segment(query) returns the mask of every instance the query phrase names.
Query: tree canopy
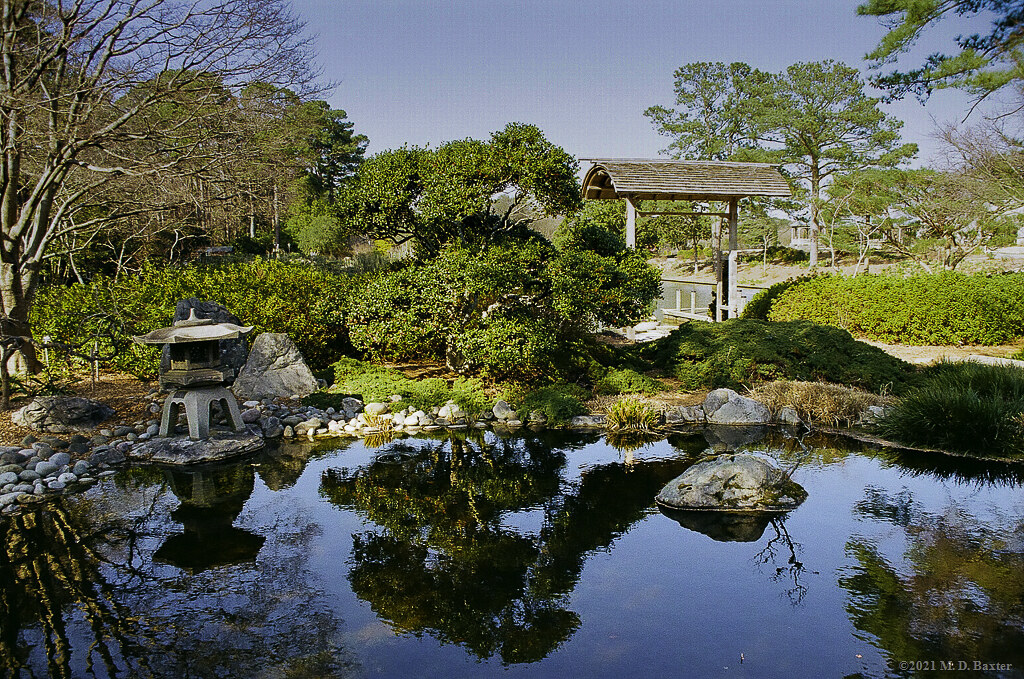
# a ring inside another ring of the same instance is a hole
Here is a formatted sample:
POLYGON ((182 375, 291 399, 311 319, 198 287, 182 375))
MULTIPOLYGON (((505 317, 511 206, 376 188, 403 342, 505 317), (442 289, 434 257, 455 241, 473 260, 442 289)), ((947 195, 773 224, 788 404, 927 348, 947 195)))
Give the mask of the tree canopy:
POLYGON ((915 155, 917 145, 900 143, 900 122, 881 111, 879 99, 868 96, 858 70, 839 62, 828 61, 794 64, 781 73, 765 73, 745 64, 693 63, 676 70, 677 108, 652 107, 646 111, 659 132, 674 139, 667 150, 676 156, 695 159, 750 160, 779 162, 796 183, 810 223, 812 237, 811 266, 817 263, 817 240, 822 202, 827 199, 824 189, 835 176, 871 167, 893 167, 915 155))
POLYGON ((486 141, 468 139, 449 142, 437 148, 404 147, 372 156, 359 168, 354 180, 341 197, 342 209, 358 231, 398 244, 414 241, 419 253, 429 256, 436 255, 446 243, 455 241, 470 245, 496 241, 519 230, 540 214, 572 213, 580 206, 577 160, 547 140, 536 126, 512 123, 486 141), (499 211, 498 197, 507 197, 499 211))
POLYGON ((225 161, 224 147, 217 142, 222 126, 206 124, 224 115, 220 103, 225 94, 255 81, 294 88, 306 99, 315 91, 311 50, 283 0, 213 0, 199 4, 169 0, 75 0, 59 3, 30 0, 5 0, 0 23, 0 43, 5 65, 0 71, 0 290, 4 334, 28 336, 28 308, 39 281, 40 268, 54 241, 64 234, 144 210, 146 201, 128 201, 119 211, 82 209, 113 180, 125 177, 158 179, 180 172, 211 172, 225 161))
POLYGON ((875 49, 867 55, 876 70, 896 64, 902 54, 907 53, 920 37, 942 19, 954 16, 963 19, 991 15, 992 21, 988 32, 957 36, 955 41, 958 51, 950 54, 938 52, 929 55, 921 66, 904 71, 896 70, 873 79, 875 83, 891 92, 894 97, 901 97, 909 93, 925 100, 935 88, 959 87, 980 99, 1024 78, 1024 6, 1017 0, 869 0, 858 7, 857 12, 861 15, 882 17, 890 28, 875 49))

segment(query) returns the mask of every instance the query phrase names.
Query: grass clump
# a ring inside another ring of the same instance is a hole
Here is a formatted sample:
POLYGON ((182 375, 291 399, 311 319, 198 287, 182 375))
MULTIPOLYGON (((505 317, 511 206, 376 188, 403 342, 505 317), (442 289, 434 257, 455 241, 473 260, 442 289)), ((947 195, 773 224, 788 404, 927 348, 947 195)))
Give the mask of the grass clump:
POLYGON ((655 428, 658 422, 658 413, 646 403, 636 398, 625 398, 618 401, 609 407, 606 419, 606 426, 612 431, 649 431, 655 428))
POLYGON ((773 415, 786 407, 792 407, 804 423, 819 423, 831 426, 851 426, 859 420, 863 412, 870 406, 882 406, 892 400, 858 389, 826 383, 780 380, 759 385, 753 391, 752 396, 767 406, 773 415))
POLYGON ((988 365, 971 362, 956 363, 941 362, 925 369, 926 384, 909 392, 892 407, 878 424, 880 433, 890 439, 911 445, 935 447, 946 450, 980 456, 1018 456, 1024 453, 1024 368, 988 365))
POLYGON ((549 424, 564 424, 573 417, 585 414, 587 410, 583 402, 589 395, 586 390, 576 385, 563 383, 548 386, 528 392, 519 399, 512 398, 519 401, 518 413, 524 421, 532 411, 538 411, 544 414, 549 424))
POLYGON ((665 390, 665 385, 661 382, 629 368, 621 369, 611 368, 603 377, 596 381, 594 388, 595 394, 640 394, 651 396, 665 390))
POLYGON ((683 389, 748 388, 760 382, 784 379, 797 381, 842 383, 877 392, 887 389, 898 392, 905 387, 913 372, 913 367, 875 347, 856 340, 845 330, 804 321, 770 322, 751 319, 736 319, 718 323, 689 323, 672 332, 669 336, 642 346, 638 351, 657 368, 679 379, 683 389))
POLYGON ((479 379, 459 377, 451 381, 441 378, 413 379, 407 377, 398 370, 345 357, 333 364, 335 382, 329 392, 340 395, 359 395, 364 402, 381 402, 396 394, 402 396, 404 405, 421 409, 442 405, 450 400, 458 404, 464 411, 472 413, 481 412, 494 401, 486 393, 483 383, 479 379))

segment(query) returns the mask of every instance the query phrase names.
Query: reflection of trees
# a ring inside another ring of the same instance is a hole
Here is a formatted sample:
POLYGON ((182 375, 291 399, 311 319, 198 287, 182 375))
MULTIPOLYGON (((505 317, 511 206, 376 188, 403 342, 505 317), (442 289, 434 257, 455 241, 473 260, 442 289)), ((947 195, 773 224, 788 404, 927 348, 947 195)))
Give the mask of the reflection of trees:
MULTIPOLYGON (((227 677, 231 676, 343 676, 349 663, 338 643, 338 622, 321 598, 304 563, 310 542, 316 539, 317 527, 303 524, 271 526, 258 562, 246 554, 245 563, 226 563, 224 551, 216 557, 217 565, 195 575, 153 562, 154 551, 178 526, 168 517, 176 499, 162 487, 163 474, 131 472, 117 476, 118 492, 67 498, 37 511, 0 520, 6 558, 0 558, 0 668, 27 676, 227 677)), ((168 477, 185 499, 181 505, 200 531, 209 521, 221 525, 219 494, 226 482, 228 513, 243 504, 252 488, 252 469, 247 463, 237 468, 223 468, 213 480, 177 473, 168 477), (210 505, 212 518, 201 515, 204 502, 210 505)))
POLYGON ((906 489, 894 496, 869 487, 865 498, 854 509, 860 516, 896 526, 904 532, 909 544, 905 554, 906 568, 890 562, 873 542, 856 538, 847 543, 847 551, 857 562, 839 584, 850 592, 847 610, 855 627, 877 639, 876 643, 894 659, 911 661, 953 658, 1011 663, 1017 668, 1024 666, 1024 522, 992 521, 983 523, 952 505, 941 515, 925 512, 906 489))
POLYGON ((801 603, 807 591, 807 586, 803 583, 802 576, 806 570, 804 563, 798 559, 802 546, 794 541, 785 526, 785 516, 771 517, 770 523, 774 533, 754 559, 759 567, 774 568, 774 573, 769 576, 773 582, 787 582, 786 596, 794 606, 801 603), (780 557, 785 560, 785 565, 779 565, 780 557))
POLYGON ((540 661, 574 633, 580 622, 577 615, 564 607, 590 551, 606 547, 651 508, 656 490, 685 467, 686 461, 635 462, 630 470, 618 462, 587 469, 577 483, 568 484, 561 479, 565 458, 550 435, 484 442, 455 437, 423 444, 420 449, 399 441, 379 459, 405 461, 375 464, 355 472, 329 470, 322 479, 321 493, 336 505, 354 509, 381 526, 382 530, 356 535, 350 579, 354 593, 372 604, 374 611, 402 633, 431 633, 443 642, 461 644, 483 659, 497 655, 506 663, 540 661), (542 517, 539 530, 532 533, 510 526, 523 511, 537 511, 542 517))
POLYGON ((963 483, 970 483, 978 485, 1018 486, 1024 485, 1024 467, 1019 463, 1008 462, 932 452, 890 449, 879 449, 867 453, 886 463, 896 465, 909 474, 915 476, 925 475, 944 480, 948 479, 963 483))

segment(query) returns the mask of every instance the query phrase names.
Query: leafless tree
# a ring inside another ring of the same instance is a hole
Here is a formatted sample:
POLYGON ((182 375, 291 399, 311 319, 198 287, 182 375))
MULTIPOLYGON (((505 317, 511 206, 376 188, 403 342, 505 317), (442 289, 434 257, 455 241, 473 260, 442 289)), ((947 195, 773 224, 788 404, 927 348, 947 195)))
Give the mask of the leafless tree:
MULTIPOLYGON (((225 160, 218 96, 253 82, 279 84, 305 95, 314 83, 311 48, 285 0, 0 0, 0 235, 0 306, 3 335, 29 337, 28 312, 39 278, 41 264, 55 242, 72 232, 91 229, 145 207, 109 205, 92 212, 80 209, 113 180, 127 176, 154 180, 185 171, 201 177, 225 160)), ((21 352, 28 368, 37 366, 28 342, 21 352)))

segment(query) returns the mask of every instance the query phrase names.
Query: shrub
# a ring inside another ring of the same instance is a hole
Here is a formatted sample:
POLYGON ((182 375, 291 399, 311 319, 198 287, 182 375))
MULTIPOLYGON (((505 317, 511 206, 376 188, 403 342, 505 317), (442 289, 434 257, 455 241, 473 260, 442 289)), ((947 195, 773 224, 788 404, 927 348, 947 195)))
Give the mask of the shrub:
POLYGON ((821 423, 831 426, 851 426, 859 420, 863 412, 870 406, 880 406, 886 404, 889 399, 868 392, 839 385, 817 382, 803 382, 780 380, 759 385, 753 391, 753 397, 765 404, 774 415, 783 408, 792 407, 804 423, 821 423))
POLYGON ((329 390, 334 393, 358 395, 365 402, 382 402, 395 394, 403 396, 403 404, 414 408, 423 409, 442 405, 451 399, 465 411, 471 413, 481 412, 494 401, 485 392, 483 384, 477 379, 457 378, 451 382, 441 378, 411 379, 394 369, 346 358, 334 363, 335 383, 329 390))
MULTIPOLYGON (((284 332, 291 337, 312 367, 323 367, 350 349, 345 328, 344 304, 351 278, 296 264, 286 264, 270 260, 254 260, 240 263, 166 269, 146 268, 137 276, 128 276, 115 280, 100 276, 85 285, 43 287, 38 293, 32 311, 31 321, 36 336, 49 335, 59 342, 81 345, 89 341, 93 329, 82 320, 95 315, 118 319, 123 323, 118 340, 122 348, 112 362, 113 367, 140 376, 153 376, 158 370, 159 353, 156 347, 144 347, 130 343, 128 335, 143 333, 172 323, 176 302, 189 296, 222 303, 245 324, 254 326, 253 335, 264 332, 284 332)), ((110 347, 100 347, 102 353, 110 347)))
POLYGON ((805 381, 822 381, 853 385, 872 391, 888 388, 898 391, 904 388, 913 371, 911 366, 875 347, 855 340, 844 330, 803 321, 771 322, 735 318, 721 323, 686 323, 665 338, 640 346, 640 356, 651 361, 655 367, 678 378, 684 389, 745 388, 762 381, 782 379, 805 381))
MULTIPOLYGON (((902 278, 880 275, 868 275, 851 278, 824 276, 798 281, 780 291, 767 314, 767 319, 780 321, 801 319, 844 328, 855 334, 884 342, 914 344, 972 344, 989 345, 1007 343, 1024 336, 1024 274, 968 275, 952 272, 902 278)), ((760 313, 757 307, 750 315, 760 313)))
POLYGON ((1015 455, 1024 454, 1024 368, 986 365, 971 362, 957 363, 942 362, 925 369, 926 384, 907 393, 878 424, 879 431, 886 437, 911 445, 936 447, 948 450, 984 456, 1015 455))
POLYGON ((558 384, 548 386, 529 392, 521 399, 520 406, 518 410, 520 419, 526 419, 532 411, 539 411, 545 415, 549 424, 561 424, 576 416, 585 414, 587 410, 581 401, 589 396, 587 391, 576 385, 566 384, 558 384))
POLYGON ((647 404, 635 398, 625 398, 614 403, 608 410, 606 424, 609 429, 616 431, 650 431, 658 424, 658 414, 647 404))
POLYGON ((642 318, 660 287, 658 272, 633 250, 606 257, 589 250, 556 251, 548 242, 532 238, 505 245, 493 245, 480 251, 448 245, 436 258, 425 262, 409 262, 361 279, 364 292, 353 299, 348 310, 349 334, 353 346, 365 355, 379 361, 405 360, 412 357, 442 359, 459 372, 479 372, 495 378, 530 381, 553 376, 565 378, 577 362, 564 351, 598 323, 620 325, 642 318))
POLYGON ((595 384, 595 393, 602 394, 642 394, 650 396, 665 390, 664 384, 656 379, 649 377, 628 368, 620 370, 612 368, 600 379, 595 384))
POLYGON ((741 318, 767 320, 773 304, 790 288, 801 283, 815 278, 818 274, 811 274, 793 278, 772 285, 766 289, 756 294, 747 304, 742 311, 741 318))

